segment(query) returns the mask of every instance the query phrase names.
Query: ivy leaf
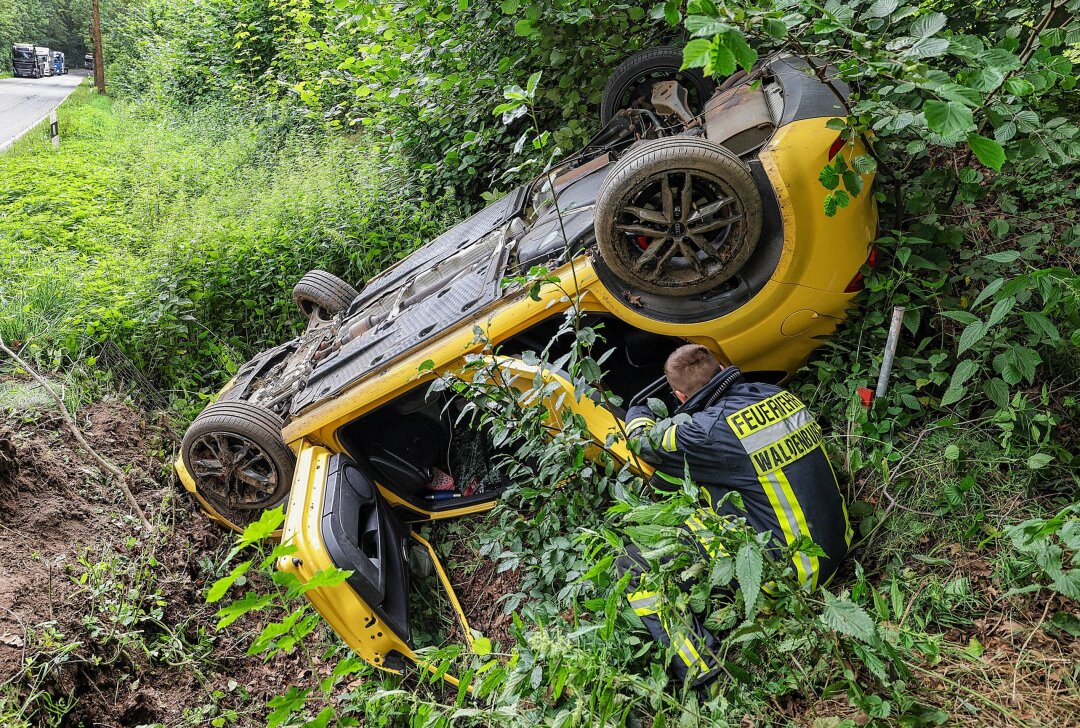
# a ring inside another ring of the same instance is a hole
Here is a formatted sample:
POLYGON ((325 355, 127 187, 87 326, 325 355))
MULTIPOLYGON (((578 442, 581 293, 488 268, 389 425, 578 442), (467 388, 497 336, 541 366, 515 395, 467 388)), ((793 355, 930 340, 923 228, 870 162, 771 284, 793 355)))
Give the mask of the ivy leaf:
POLYGON ((833 630, 868 643, 875 641, 877 635, 875 623, 863 608, 846 598, 836 598, 828 590, 823 590, 826 604, 820 619, 825 626, 833 630))
POLYGON ((746 543, 737 551, 735 569, 737 579, 744 598, 746 619, 751 619, 755 612, 755 606, 759 596, 763 563, 763 558, 760 550, 752 543, 746 543))
POLYGON ((693 68, 701 68, 709 65, 712 46, 711 40, 698 38, 692 40, 684 47, 683 54, 683 62, 682 69, 693 68))
POLYGON ((953 101, 928 100, 924 105, 923 110, 928 126, 931 131, 944 137, 954 136, 967 131, 974 126, 972 111, 964 105, 953 101))
POLYGON ((982 164, 999 172, 1005 160, 1005 154, 1002 145, 996 141, 974 133, 968 135, 967 142, 977 158, 982 164))

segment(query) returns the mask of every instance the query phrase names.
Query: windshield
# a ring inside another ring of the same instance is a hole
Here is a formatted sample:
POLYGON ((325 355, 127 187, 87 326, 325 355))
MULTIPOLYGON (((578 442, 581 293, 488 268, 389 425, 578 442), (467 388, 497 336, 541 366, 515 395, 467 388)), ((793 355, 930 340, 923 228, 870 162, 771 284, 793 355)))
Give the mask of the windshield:
POLYGON ((14 50, 13 53, 14 58, 20 60, 27 60, 32 59, 33 55, 31 51, 25 50, 14 50))

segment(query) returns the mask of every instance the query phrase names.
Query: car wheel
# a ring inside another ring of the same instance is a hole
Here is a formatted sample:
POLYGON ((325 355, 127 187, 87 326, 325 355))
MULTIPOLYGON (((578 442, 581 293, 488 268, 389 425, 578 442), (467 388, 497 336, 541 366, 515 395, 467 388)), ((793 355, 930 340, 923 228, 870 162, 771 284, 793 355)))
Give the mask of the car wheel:
POLYGON ((659 47, 635 53, 614 69, 603 91, 600 112, 602 124, 606 125, 614 115, 622 109, 631 108, 651 109, 652 84, 658 81, 675 80, 688 90, 689 108, 692 113, 700 113, 716 86, 712 79, 704 77, 700 69, 680 70, 683 62, 683 54, 680 49, 672 47, 659 47))
POLYGON ((241 529, 259 518, 263 510, 276 506, 284 500, 290 490, 295 462, 294 455, 281 439, 282 418, 267 409, 244 401, 226 401, 210 405, 195 419, 183 438, 181 452, 184 465, 195 482, 197 492, 222 516, 241 529))
POLYGON ((292 296, 294 301, 304 314, 310 317, 317 307, 322 312, 332 316, 345 311, 359 294, 355 288, 341 279, 323 270, 315 269, 305 274, 293 288, 292 296))
POLYGON ((696 137, 673 137, 646 142, 631 149, 613 168, 599 190, 596 203, 595 234, 604 263, 624 282, 647 292, 675 296, 689 296, 715 289, 737 273, 754 251, 762 228, 762 203, 748 167, 726 148, 696 137))

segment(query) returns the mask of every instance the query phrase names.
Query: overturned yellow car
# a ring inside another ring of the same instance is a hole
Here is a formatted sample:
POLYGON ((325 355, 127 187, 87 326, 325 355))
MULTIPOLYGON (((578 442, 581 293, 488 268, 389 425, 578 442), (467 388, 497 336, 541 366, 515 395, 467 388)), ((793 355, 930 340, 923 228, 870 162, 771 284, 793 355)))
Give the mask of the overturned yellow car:
MULTIPOLYGON (((530 382, 539 370, 519 358, 522 352, 543 350, 575 299, 589 324, 601 324, 612 355, 605 362, 604 387, 625 401, 656 379, 669 352, 686 341, 704 344, 751 379, 777 382, 786 379, 839 324, 862 284, 861 267, 872 260, 878 213, 868 192, 831 217, 824 215, 818 172, 838 154, 863 154, 860 144, 848 145, 825 122, 839 115, 843 84, 824 85, 801 58, 776 56, 716 87, 698 74, 680 71, 680 51, 653 48, 620 65, 604 93, 604 128, 585 148, 530 184, 520 187, 356 289, 325 271, 309 271, 294 288, 294 298, 310 321, 302 335, 249 361, 188 429, 176 467, 181 480, 213 520, 240 529, 268 508, 287 502, 283 537, 298 548, 278 565, 305 580, 330 566, 352 571, 347 583, 310 590, 306 595, 351 648, 379 669, 399 670, 415 656, 408 611, 410 545, 426 547, 456 608, 456 596, 432 548, 415 533, 411 524, 478 513, 492 508, 505 484, 462 472, 460 451, 468 435, 454 424, 462 406, 453 391, 430 392, 432 377, 462 368, 466 357, 494 345, 497 366, 511 377, 530 382), (557 279, 534 290, 503 283, 542 265, 557 279)), ((618 407, 575 396, 572 384, 556 369, 539 373, 566 390, 566 401, 602 443, 624 414, 618 407)), ((472 438, 482 457, 495 457, 491 444, 472 438)))

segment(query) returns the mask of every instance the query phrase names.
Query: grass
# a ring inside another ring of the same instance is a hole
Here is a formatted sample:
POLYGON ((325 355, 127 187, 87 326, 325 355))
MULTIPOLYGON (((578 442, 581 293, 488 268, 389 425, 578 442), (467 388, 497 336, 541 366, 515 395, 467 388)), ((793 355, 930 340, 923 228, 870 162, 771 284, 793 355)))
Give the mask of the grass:
POLYGON ((288 298, 292 284, 307 269, 321 267, 360 282, 452 221, 456 210, 409 198, 408 180, 398 167, 354 140, 303 133, 287 117, 248 119, 222 107, 210 107, 162 120, 144 108, 99 96, 83 85, 60 108, 61 149, 54 152, 40 127, 29 133, 0 158, 0 262, 6 273, 0 292, 0 335, 28 349, 39 361, 55 366, 81 360, 90 346, 111 340, 177 400, 197 404, 201 394, 213 392, 250 353, 290 335, 298 322, 288 298))

